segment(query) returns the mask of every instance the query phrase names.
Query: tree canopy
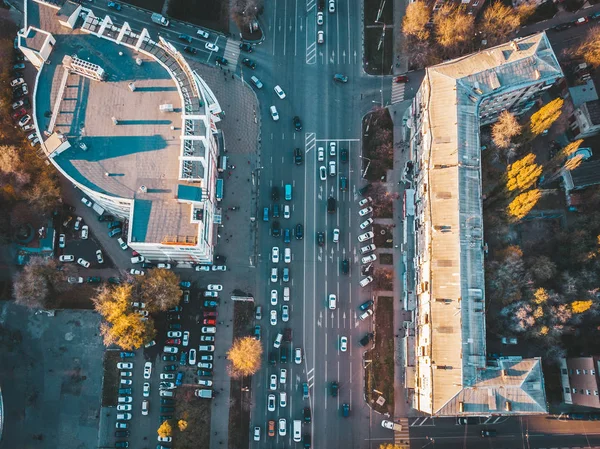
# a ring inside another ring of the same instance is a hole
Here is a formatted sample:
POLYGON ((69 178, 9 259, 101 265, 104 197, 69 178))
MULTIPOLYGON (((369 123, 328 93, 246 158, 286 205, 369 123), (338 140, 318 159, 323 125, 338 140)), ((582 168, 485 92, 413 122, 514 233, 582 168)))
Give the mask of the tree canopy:
POLYGON ((164 269, 151 269, 141 279, 139 285, 141 300, 146 303, 146 307, 150 312, 161 311, 165 311, 179 304, 182 295, 182 291, 179 286, 180 279, 175 273, 170 270, 164 269))
POLYGON ((584 40, 575 51, 575 55, 584 59, 585 62, 594 68, 600 67, 600 27, 595 26, 590 28, 584 40))
POLYGON ((429 39, 430 33, 427 27, 431 13, 430 9, 424 1, 417 1, 408 4, 403 20, 403 26, 402 30, 405 35, 411 35, 422 41, 429 39))
POLYGON ((158 436, 162 438, 172 436, 173 430, 173 429, 168 419, 161 424, 157 430, 158 436))
POLYGON ((509 205, 507 211, 510 219, 514 222, 519 221, 525 217, 535 206, 541 197, 541 193, 539 189, 532 189, 518 195, 509 205))
POLYGON ((562 107, 565 101, 561 98, 556 98, 542 107, 531 116, 530 126, 530 130, 534 137, 549 129, 552 125, 560 116, 562 112, 562 107))
POLYGON ((54 259, 35 256, 30 258, 29 262, 25 265, 22 271, 16 275, 13 281, 13 293, 16 303, 31 308, 52 308, 57 306, 60 302, 58 293, 64 292, 70 288, 70 284, 66 282, 68 276, 74 273, 74 267, 68 265, 59 270, 59 262, 54 259))
POLYGON ((506 149, 511 145, 512 139, 521 134, 521 126, 514 115, 507 111, 503 111, 500 115, 496 123, 492 127, 492 138, 496 146, 501 149, 506 149))
POLYGON ((529 153, 521 159, 512 164, 509 165, 507 169, 507 180, 506 187, 508 191, 518 191, 523 192, 533 186, 539 179, 543 170, 542 166, 535 163, 536 155, 529 153))
POLYGON ((227 354, 227 357, 230 363, 229 370, 231 377, 237 377, 249 376, 256 373, 260 367, 262 355, 262 347, 261 342, 251 337, 243 337, 235 340, 231 348, 227 354))

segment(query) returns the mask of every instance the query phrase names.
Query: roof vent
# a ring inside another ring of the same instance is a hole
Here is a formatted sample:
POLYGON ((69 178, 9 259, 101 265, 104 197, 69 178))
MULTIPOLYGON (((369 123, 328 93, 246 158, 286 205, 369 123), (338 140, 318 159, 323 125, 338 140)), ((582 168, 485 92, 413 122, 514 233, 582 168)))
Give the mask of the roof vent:
POLYGON ((140 192, 145 193, 147 193, 147 187, 145 185, 141 185, 143 186, 140 186, 140 192))
POLYGON ((510 45, 513 50, 517 52, 520 50, 518 43, 515 41, 511 41, 510 45))

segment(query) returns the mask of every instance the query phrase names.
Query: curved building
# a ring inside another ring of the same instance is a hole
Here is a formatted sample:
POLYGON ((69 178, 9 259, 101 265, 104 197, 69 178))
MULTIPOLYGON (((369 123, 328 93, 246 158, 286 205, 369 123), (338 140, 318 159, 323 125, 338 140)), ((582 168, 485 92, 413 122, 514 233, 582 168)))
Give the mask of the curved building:
POLYGON ((56 30, 48 31, 29 26, 19 36, 19 47, 38 69, 34 95, 34 118, 38 134, 43 137, 42 149, 54 166, 99 207, 125 221, 123 236, 131 247, 151 261, 174 261, 186 264, 211 263, 216 239, 215 222, 219 222, 215 193, 220 138, 216 124, 219 120, 220 106, 207 85, 189 66, 182 54, 161 38, 155 42, 146 30, 133 30, 128 23, 117 24, 108 16, 101 18, 82 6, 68 2, 59 10, 56 30))

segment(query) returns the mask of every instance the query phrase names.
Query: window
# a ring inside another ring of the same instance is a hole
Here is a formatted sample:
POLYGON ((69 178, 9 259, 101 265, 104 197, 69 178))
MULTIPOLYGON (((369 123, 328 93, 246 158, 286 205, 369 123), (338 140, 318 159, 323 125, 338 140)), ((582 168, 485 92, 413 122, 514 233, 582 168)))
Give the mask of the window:
POLYGON ((598 390, 595 390, 594 393, 595 396, 599 396, 599 394, 598 390))
POLYGON ((561 374, 566 375, 567 375, 567 369, 563 369, 565 368, 561 369, 561 374))
POLYGON ((591 391, 587 389, 584 391, 586 391, 586 395, 590 395, 591 393, 591 391))
POLYGON ((576 394, 577 393, 577 389, 576 388, 572 388, 572 394, 576 394))
POLYGON ((570 394, 570 389, 567 387, 564 388, 565 391, 564 392, 568 394, 569 392, 570 394))
POLYGON ((585 375, 589 374, 588 373, 588 372, 585 368, 583 371, 584 376, 585 375))
POLYGON ((593 368, 591 371, 590 369, 590 374, 593 375, 595 375, 595 371, 593 368))
POLYGON ((581 373, 579 369, 576 369, 576 373, 577 375, 581 374, 581 373))

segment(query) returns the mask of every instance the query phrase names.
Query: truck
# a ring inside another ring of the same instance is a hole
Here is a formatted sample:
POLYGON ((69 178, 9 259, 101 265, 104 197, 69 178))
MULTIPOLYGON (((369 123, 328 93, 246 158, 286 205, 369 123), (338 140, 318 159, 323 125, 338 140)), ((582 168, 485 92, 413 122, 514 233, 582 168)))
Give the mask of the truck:
POLYGON ((105 211, 102 207, 95 203, 92 205, 92 209, 100 216, 103 215, 105 211))
POLYGON ((152 23, 153 22, 162 26, 167 27, 169 26, 169 20, 160 14, 158 13, 153 13, 151 16, 152 23))

